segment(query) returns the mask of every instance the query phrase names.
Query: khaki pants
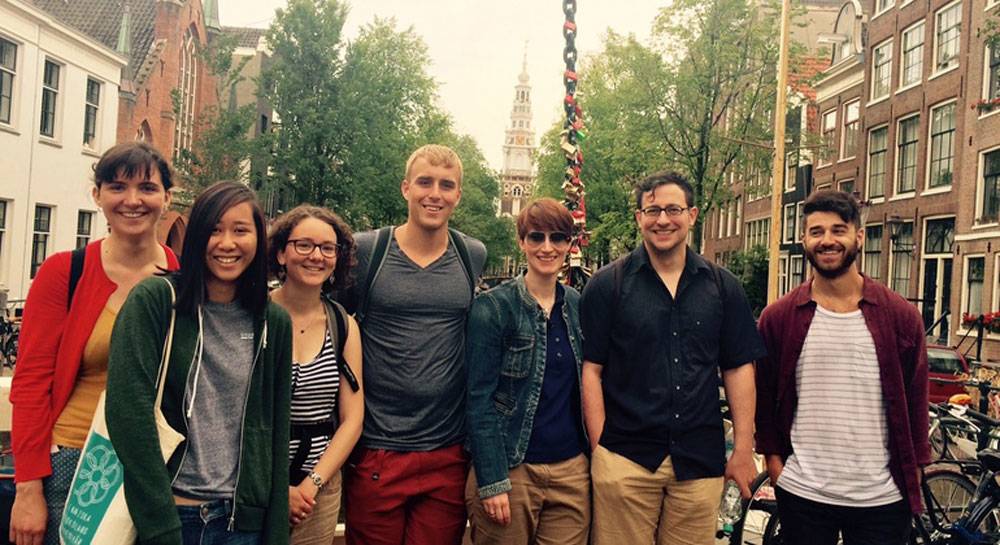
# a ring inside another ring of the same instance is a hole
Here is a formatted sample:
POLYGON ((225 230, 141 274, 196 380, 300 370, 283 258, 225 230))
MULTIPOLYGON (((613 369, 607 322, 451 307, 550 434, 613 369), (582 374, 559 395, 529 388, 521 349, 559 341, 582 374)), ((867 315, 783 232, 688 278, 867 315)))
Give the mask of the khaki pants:
POLYGON ((327 484, 318 492, 312 514, 291 529, 290 545, 331 545, 334 539, 341 503, 341 474, 338 470, 331 478, 327 484))
POLYGON ((470 515, 473 542, 477 545, 517 545, 521 544, 558 545, 587 545, 590 523, 590 482, 589 461, 585 455, 581 454, 571 459, 553 464, 522 464, 510 470, 509 475, 513 489, 508 493, 511 513, 511 523, 503 526, 496 523, 486 515, 479 497, 474 469, 470 472, 466 489, 466 502, 470 515))
POLYGON ((649 544, 666 545, 710 545, 714 543, 719 505, 724 483, 723 477, 677 481, 669 456, 654 473, 624 457, 599 446, 593 453, 591 470, 594 499, 593 545, 649 544))

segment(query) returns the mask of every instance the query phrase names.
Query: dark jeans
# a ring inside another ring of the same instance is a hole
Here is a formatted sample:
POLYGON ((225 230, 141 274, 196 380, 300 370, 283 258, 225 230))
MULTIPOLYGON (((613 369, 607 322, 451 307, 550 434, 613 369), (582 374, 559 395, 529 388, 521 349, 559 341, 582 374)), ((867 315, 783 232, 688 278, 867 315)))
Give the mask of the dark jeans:
POLYGON ((844 545, 906 545, 909 541, 912 522, 912 515, 906 500, 886 505, 873 507, 847 507, 820 503, 791 494, 779 487, 775 487, 778 511, 783 545, 837 545, 838 534, 842 534, 844 545))
POLYGON ((261 545, 262 537, 260 532, 244 532, 236 530, 230 531, 228 529, 230 515, 232 514, 232 502, 228 500, 216 500, 195 506, 177 506, 182 528, 182 539, 184 545, 261 545))

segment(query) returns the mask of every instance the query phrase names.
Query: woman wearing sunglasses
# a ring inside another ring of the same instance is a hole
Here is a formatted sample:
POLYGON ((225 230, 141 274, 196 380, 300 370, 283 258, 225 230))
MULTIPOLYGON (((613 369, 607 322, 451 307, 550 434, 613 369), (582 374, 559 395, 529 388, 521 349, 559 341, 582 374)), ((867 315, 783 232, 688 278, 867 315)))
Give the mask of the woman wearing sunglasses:
POLYGON ((560 284, 557 279, 571 245, 572 216, 563 204, 545 197, 528 204, 517 217, 518 243, 528 264, 526 273, 476 297, 469 315, 467 348, 468 390, 467 417, 469 442, 474 465, 465 492, 476 544, 526 544, 555 542, 586 545, 590 521, 590 482, 580 398, 581 340, 578 312, 579 292, 560 284))
POLYGON ((331 292, 346 287, 354 256, 354 242, 350 229, 340 217, 324 208, 302 204, 276 219, 269 234, 269 265, 271 273, 283 284, 272 293, 272 300, 287 310, 293 322, 293 357, 292 370, 289 517, 292 545, 332 544, 334 538, 340 506, 341 468, 360 436, 365 412, 361 387, 362 353, 360 331, 354 319, 328 297, 331 292))

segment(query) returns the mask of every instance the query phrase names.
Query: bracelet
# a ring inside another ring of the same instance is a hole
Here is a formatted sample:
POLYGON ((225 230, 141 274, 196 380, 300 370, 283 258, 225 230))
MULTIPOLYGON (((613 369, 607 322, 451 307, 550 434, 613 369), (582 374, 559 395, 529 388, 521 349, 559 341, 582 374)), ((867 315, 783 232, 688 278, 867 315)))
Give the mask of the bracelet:
POLYGON ((325 481, 323 479, 320 475, 313 471, 308 474, 308 477, 317 488, 317 489, 321 489, 325 485, 325 481))

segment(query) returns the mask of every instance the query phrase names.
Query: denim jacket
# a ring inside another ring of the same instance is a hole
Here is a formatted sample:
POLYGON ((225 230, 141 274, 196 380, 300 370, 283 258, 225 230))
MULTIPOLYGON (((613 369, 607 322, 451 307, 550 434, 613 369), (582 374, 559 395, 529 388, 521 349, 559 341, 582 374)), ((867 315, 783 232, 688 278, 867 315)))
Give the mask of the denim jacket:
MULTIPOLYGON (((541 393, 546 361, 547 321, 541 308, 527 290, 523 274, 477 296, 471 307, 467 328, 466 364, 468 376, 467 423, 467 446, 472 454, 480 498, 490 497, 512 490, 507 470, 522 463, 532 433, 534 417, 541 393)), ((578 311, 580 295, 574 288, 565 287, 562 310, 577 367, 578 381, 582 366, 582 342, 578 311)))

